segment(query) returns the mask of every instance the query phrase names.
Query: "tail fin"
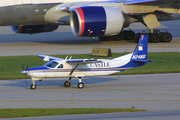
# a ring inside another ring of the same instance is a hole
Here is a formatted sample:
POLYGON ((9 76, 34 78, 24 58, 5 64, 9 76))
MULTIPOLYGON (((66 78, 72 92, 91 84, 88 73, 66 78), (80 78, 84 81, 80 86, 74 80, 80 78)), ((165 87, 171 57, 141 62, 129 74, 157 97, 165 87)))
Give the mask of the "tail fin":
POLYGON ((137 62, 149 62, 147 61, 148 57, 147 59, 148 55, 148 35, 141 35, 140 40, 139 38, 139 42, 136 48, 135 49, 135 50, 131 58, 132 61, 137 62))

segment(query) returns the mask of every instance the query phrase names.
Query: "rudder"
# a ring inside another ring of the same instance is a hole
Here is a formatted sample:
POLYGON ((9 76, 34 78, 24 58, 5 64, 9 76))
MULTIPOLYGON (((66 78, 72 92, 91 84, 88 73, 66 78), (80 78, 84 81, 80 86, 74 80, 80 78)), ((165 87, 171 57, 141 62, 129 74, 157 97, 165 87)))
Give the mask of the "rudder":
POLYGON ((148 35, 144 35, 142 34, 139 40, 138 46, 136 47, 134 52, 131 58, 132 61, 139 62, 147 62, 148 56, 148 35))

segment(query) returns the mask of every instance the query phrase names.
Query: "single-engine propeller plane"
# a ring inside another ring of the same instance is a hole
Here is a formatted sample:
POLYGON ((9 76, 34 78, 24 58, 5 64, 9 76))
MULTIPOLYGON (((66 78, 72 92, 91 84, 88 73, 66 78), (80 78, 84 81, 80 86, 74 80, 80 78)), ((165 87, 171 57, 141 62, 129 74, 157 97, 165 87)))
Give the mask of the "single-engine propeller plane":
POLYGON ((77 85, 78 88, 82 89, 84 86, 83 81, 82 83, 82 78, 86 76, 98 76, 107 75, 127 70, 145 65, 147 62, 151 62, 148 59, 148 35, 141 35, 141 37, 137 46, 134 52, 129 54, 112 59, 70 59, 72 58, 66 59, 68 58, 63 59, 50 56, 43 55, 39 55, 37 56, 43 58, 44 61, 49 61, 44 66, 28 68, 28 69, 22 71, 21 73, 26 74, 31 77, 32 81, 31 89, 36 89, 36 86, 35 81, 40 80, 42 80, 46 78, 54 78, 67 77, 70 79, 64 83, 65 88, 66 87, 70 87, 71 83, 70 82, 72 78, 77 78, 79 79, 79 83, 77 85))

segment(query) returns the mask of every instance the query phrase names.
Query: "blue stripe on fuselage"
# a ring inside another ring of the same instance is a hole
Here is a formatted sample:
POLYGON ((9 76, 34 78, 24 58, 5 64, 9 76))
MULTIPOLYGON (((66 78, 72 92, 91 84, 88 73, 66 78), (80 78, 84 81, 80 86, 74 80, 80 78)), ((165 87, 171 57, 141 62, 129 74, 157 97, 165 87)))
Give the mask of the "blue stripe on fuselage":
POLYGON ((106 15, 105 11, 103 7, 95 6, 89 6, 87 7, 82 7, 81 9, 83 10, 85 22, 85 27, 84 32, 82 36, 100 36, 105 34, 106 26, 106 15))

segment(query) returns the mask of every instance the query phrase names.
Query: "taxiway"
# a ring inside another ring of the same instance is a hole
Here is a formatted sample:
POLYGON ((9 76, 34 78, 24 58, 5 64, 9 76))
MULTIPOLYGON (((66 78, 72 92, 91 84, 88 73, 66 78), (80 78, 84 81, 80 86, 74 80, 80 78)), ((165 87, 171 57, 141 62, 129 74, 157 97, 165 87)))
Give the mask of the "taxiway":
POLYGON ((66 78, 58 79, 53 79, 36 82, 37 88, 36 90, 31 90, 29 86, 30 86, 31 82, 30 80, 4 80, 0 81, 0 104, 1 108, 130 108, 134 107, 137 109, 142 109, 152 111, 176 110, 180 110, 180 74, 176 73, 177 74, 161 74, 139 75, 129 75, 113 76, 91 77, 85 77, 83 80, 85 87, 82 89, 78 89, 77 86, 78 80, 74 78, 72 81, 72 87, 66 89, 63 85, 66 78))

